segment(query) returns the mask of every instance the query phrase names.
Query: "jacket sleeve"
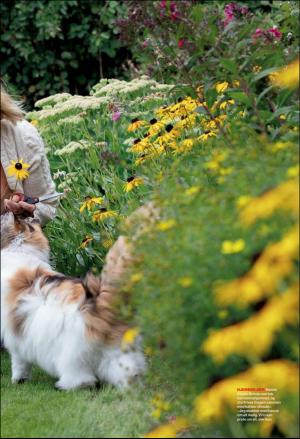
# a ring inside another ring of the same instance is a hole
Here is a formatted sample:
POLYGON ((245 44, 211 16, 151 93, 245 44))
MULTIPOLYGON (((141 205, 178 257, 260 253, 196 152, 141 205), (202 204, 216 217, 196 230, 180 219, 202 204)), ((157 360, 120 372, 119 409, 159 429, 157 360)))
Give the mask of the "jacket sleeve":
MULTIPOLYGON (((25 156, 27 156, 31 165, 29 169, 30 174, 23 184, 24 193, 29 196, 34 197, 39 197, 45 195, 50 195, 56 193, 55 185, 52 179, 48 160, 45 151, 44 144, 40 136, 34 126, 27 121, 23 121, 20 126, 26 152, 25 156)), ((43 226, 50 220, 54 218, 56 213, 56 207, 59 200, 57 199, 41 202, 36 205, 36 209, 34 213, 35 218, 39 219, 43 226)))

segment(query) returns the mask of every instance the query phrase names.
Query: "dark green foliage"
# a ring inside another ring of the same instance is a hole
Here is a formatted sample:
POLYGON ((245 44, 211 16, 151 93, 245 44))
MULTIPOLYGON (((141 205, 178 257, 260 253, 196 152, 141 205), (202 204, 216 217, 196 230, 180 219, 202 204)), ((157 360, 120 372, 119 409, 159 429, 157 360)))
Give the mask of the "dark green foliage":
POLYGON ((0 7, 1 21, 1 56, 1 77, 15 85, 28 106, 32 105, 33 101, 50 94, 66 91, 73 93, 87 94, 91 85, 95 84, 99 78, 120 75, 121 65, 127 55, 126 50, 121 47, 114 21, 117 11, 120 12, 124 7, 123 3, 118 1, 94 0, 83 1, 77 0, 66 0, 54 1, 32 0, 25 1, 15 0, 3 0, 0 7))

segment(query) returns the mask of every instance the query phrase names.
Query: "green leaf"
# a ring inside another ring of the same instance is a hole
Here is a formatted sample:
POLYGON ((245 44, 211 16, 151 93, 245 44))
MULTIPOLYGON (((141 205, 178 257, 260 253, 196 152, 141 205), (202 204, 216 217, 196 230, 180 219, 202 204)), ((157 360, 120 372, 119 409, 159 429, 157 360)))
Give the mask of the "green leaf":
POLYGON ((224 66, 224 68, 234 74, 238 73, 237 72, 237 68, 235 62, 231 59, 223 59, 219 62, 224 66))
POLYGON ((228 95, 235 100, 243 103, 248 106, 250 106, 252 105, 251 101, 247 95, 244 92, 240 91, 230 91, 230 89, 227 93, 226 91, 227 95, 228 95))
POLYGON ((251 80, 250 83, 253 83, 278 70, 278 67, 272 67, 259 72, 254 75, 251 80))

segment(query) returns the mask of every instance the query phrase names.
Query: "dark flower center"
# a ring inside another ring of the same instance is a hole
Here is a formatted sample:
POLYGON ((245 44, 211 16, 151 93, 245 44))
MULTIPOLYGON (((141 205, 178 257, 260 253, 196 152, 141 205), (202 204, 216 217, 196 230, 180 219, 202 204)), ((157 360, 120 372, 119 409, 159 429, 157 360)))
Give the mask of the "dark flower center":
POLYGON ((134 144, 136 144, 140 142, 142 140, 138 138, 139 139, 135 139, 134 142, 134 144))
POLYGON ((150 124, 152 125, 156 123, 158 121, 156 120, 158 119, 154 118, 150 120, 150 124))
POLYGON ((22 164, 18 162, 15 164, 15 168, 18 170, 21 170, 22 168, 22 164))
POLYGON ((206 130, 205 129, 204 134, 209 134, 210 132, 210 130, 206 130))
POLYGON ((107 212, 107 209, 105 208, 100 208, 100 212, 107 212))
POLYGON ((169 132, 173 129, 173 125, 172 124, 168 124, 165 128, 167 132, 169 132))
POLYGON ((130 176, 132 177, 127 178, 127 181, 128 183, 134 180, 135 178, 135 176, 130 176))
POLYGON ((135 118, 131 120, 131 123, 134 123, 140 120, 137 118, 135 118))
POLYGON ((179 97, 177 101, 178 103, 182 102, 183 98, 182 100, 182 97, 179 97))

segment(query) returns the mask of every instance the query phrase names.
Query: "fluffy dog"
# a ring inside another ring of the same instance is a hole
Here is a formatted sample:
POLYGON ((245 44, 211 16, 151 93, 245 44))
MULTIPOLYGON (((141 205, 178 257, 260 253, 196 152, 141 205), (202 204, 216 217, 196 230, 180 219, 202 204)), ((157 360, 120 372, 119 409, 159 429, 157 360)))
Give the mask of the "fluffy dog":
POLYGON ((107 255, 105 268, 100 278, 89 274, 82 280, 66 276, 53 270, 49 262, 49 244, 38 223, 15 219, 13 214, 9 213, 1 217, 1 337, 11 356, 12 366, 12 382, 16 383, 29 379, 31 364, 36 364, 53 376, 58 378, 56 387, 65 390, 94 385, 98 380, 106 382, 118 387, 127 387, 133 379, 145 371, 145 360, 138 343, 131 349, 125 352, 120 347, 122 336, 128 327, 117 319, 114 305, 117 295, 116 281, 130 258, 123 237, 118 240, 107 255))

